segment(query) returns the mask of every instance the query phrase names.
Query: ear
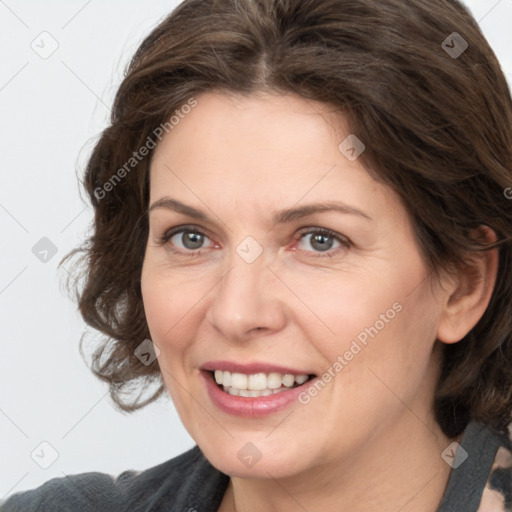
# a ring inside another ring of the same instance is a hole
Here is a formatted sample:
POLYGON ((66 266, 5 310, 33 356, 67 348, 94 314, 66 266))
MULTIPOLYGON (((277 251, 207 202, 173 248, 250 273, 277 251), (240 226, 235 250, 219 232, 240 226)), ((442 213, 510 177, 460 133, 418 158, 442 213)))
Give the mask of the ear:
MULTIPOLYGON (((446 293, 443 297, 444 302, 437 333, 437 340, 446 343, 455 343, 461 340, 478 322, 483 315, 490 301, 496 280, 498 268, 498 249, 494 248, 488 251, 475 253, 471 262, 458 272, 457 277, 451 276, 449 284, 445 289, 446 293)), ((497 240, 496 233, 487 226, 481 226, 473 233, 476 238, 491 243, 497 240)))

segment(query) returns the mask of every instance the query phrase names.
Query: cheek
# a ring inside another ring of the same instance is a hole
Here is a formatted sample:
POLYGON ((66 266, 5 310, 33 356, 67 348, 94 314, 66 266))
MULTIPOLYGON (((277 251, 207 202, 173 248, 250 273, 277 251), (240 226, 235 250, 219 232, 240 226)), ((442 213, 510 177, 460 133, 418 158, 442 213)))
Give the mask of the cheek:
POLYGON ((184 350, 187 345, 187 336, 190 337, 191 325, 197 325, 197 315, 201 313, 201 300, 205 295, 204 280, 189 276, 185 278, 175 271, 171 273, 168 269, 156 267, 152 268, 148 266, 142 271, 141 286, 145 314, 152 339, 159 347, 162 352, 178 352, 184 350))
POLYGON ((191 416, 190 405, 186 403, 189 395, 183 390, 187 388, 188 377, 185 361, 190 346, 191 335, 197 324, 197 319, 194 315, 200 314, 200 299, 203 294, 194 280, 179 279, 174 271, 172 278, 168 269, 157 266, 150 268, 148 264, 143 270, 141 278, 141 288, 145 313, 152 341, 160 348, 160 354, 157 360, 167 390, 184 424, 191 424, 191 416))
MULTIPOLYGON (((355 304, 349 315, 344 315, 344 320, 351 330, 351 336, 343 336, 336 355, 342 354, 344 361, 343 377, 339 381, 345 389, 350 388, 361 403, 372 403, 377 410, 386 402, 390 408, 401 408, 401 403, 396 397, 407 403, 411 402, 420 389, 429 385, 425 379, 429 372, 429 364, 435 339, 436 312, 435 303, 428 299, 421 289, 410 294, 410 287, 397 286, 403 293, 387 293, 373 296, 367 303, 366 311, 362 303, 355 304), (363 315, 357 316, 358 311, 365 311, 363 315)), ((338 325, 342 328, 342 320, 338 325)))
POLYGON ((400 317, 402 290, 402 282, 389 277, 389 273, 379 273, 369 269, 364 272, 344 272, 309 275, 305 273, 286 276, 283 280, 293 283, 293 291, 296 297, 290 297, 289 304, 295 312, 294 317, 305 333, 307 338, 320 346, 331 361, 350 347, 352 341, 357 339, 362 343, 371 338, 371 334, 380 334, 387 330, 400 317))
POLYGON ((333 424, 345 422, 357 431, 362 425, 381 424, 391 420, 404 411, 403 403, 412 404, 419 395, 423 396, 427 385, 432 346, 435 338, 433 308, 419 292, 410 294, 411 287, 397 279, 393 287, 379 286, 375 280, 373 289, 361 288, 355 285, 330 289, 329 300, 314 300, 314 293, 304 299, 318 315, 335 333, 326 335, 322 323, 312 315, 310 323, 302 323, 302 330, 307 330, 309 340, 323 356, 324 363, 321 378, 325 383, 325 391, 317 394, 322 397, 317 400, 313 395, 303 397, 304 402, 311 400, 309 405, 319 414, 326 415, 325 404, 337 404, 329 410, 333 424))
POLYGON ((418 285, 422 280, 425 272, 422 262, 418 259, 412 258, 402 264, 366 266, 365 272, 341 272, 337 274, 316 275, 314 280, 306 274, 289 276, 288 280, 294 283, 294 292, 301 302, 296 301, 295 318, 309 341, 315 344, 318 351, 322 353, 326 367, 333 365, 340 355, 346 363, 342 370, 346 374, 365 371, 369 368, 382 369, 392 378, 399 374, 408 375, 426 364, 435 336, 436 314, 435 303, 428 293, 428 284, 418 285))

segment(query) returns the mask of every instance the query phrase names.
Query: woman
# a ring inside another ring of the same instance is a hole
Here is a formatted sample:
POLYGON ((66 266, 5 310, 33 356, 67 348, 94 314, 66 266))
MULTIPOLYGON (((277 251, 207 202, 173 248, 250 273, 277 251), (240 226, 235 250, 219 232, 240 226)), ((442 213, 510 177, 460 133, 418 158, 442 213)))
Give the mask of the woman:
POLYGON ((95 212, 95 232, 83 248, 86 281, 79 293, 79 308, 86 322, 106 335, 93 360, 92 371, 110 384, 112 397, 123 410, 135 410, 168 390, 184 425, 197 444, 192 450, 144 472, 127 471, 115 479, 97 472, 53 480, 37 489, 12 496, 1 510, 260 511, 512 511, 512 456, 507 427, 512 420, 512 258, 512 100, 498 61, 467 9, 456 0, 326 0, 316 1, 276 0, 218 1, 186 0, 146 38, 134 56, 114 103, 112 120, 91 154, 84 181, 95 212), (156 384, 149 398, 141 392, 128 399, 128 390, 143 391, 156 384))

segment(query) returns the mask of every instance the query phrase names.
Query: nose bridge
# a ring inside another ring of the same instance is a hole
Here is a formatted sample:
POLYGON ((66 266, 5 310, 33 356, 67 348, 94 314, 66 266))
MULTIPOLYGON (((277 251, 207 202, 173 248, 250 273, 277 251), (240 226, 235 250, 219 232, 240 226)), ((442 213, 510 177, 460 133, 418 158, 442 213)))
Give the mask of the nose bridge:
POLYGON ((252 237, 247 237, 230 252, 228 260, 229 269, 214 290, 214 295, 208 310, 207 317, 211 324, 228 338, 241 339, 256 328, 272 331, 278 330, 284 325, 285 315, 275 287, 270 285, 274 276, 267 267, 268 259, 262 246, 252 237))

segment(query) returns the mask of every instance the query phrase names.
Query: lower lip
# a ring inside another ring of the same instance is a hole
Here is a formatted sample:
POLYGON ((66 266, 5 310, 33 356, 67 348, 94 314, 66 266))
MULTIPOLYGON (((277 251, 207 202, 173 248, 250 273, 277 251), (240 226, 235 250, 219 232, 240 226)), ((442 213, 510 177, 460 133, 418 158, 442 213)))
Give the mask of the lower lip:
POLYGON ((254 397, 243 397, 232 395, 224 391, 218 386, 210 372, 201 370, 201 374, 206 383, 207 391, 212 402, 222 411, 230 414, 247 417, 259 417, 266 416, 279 411, 298 401, 298 396, 306 390, 306 389, 318 379, 314 378, 301 385, 289 390, 266 396, 254 397))

